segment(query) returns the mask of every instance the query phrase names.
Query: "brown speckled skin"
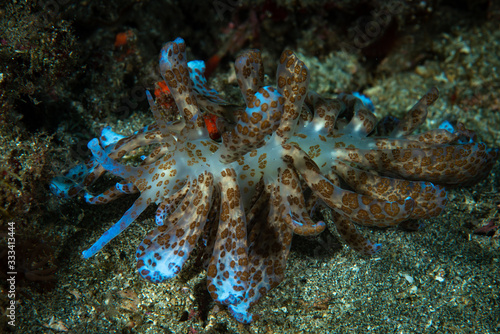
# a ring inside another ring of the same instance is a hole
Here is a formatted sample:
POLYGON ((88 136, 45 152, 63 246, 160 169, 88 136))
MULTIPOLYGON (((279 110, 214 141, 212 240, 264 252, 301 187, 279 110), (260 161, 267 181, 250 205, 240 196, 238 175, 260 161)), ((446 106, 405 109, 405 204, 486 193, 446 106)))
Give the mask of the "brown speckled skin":
POLYGON ((439 129, 415 135, 411 134, 426 120, 427 108, 439 97, 436 87, 428 91, 387 136, 373 136, 377 118, 360 100, 344 93, 332 100, 308 91, 309 73, 305 64, 290 51, 284 51, 279 61, 277 75, 277 88, 263 86, 263 67, 258 50, 243 52, 234 64, 246 106, 236 108, 223 100, 215 91, 208 88, 201 68, 191 68, 186 61, 184 40, 178 39, 163 47, 160 67, 176 105, 169 111, 178 113, 180 119, 169 123, 162 118, 166 111, 148 95, 156 123, 108 147, 95 138, 89 145, 95 157, 85 165, 88 175, 81 174, 83 181, 66 190, 70 197, 92 183, 106 170, 125 179, 101 195, 86 197, 93 204, 106 203, 124 194, 140 192, 140 196, 120 221, 96 242, 83 256, 91 256, 129 225, 151 203, 159 204, 156 219, 159 226, 147 235, 137 250, 137 268, 144 278, 157 283, 177 275, 196 245, 203 245, 202 256, 206 261, 208 291, 215 301, 226 305, 237 320, 245 323, 256 319, 246 310, 283 279, 293 233, 315 236, 325 230, 325 223, 311 220, 310 209, 316 199, 332 209, 338 232, 353 249, 365 255, 376 253, 381 247, 363 237, 354 224, 380 227, 394 226, 409 219, 429 218, 438 215, 446 204, 445 186, 469 185, 489 173, 498 156, 498 151, 476 141, 475 135, 459 123, 453 133, 439 129), (152 144, 159 145, 138 167, 119 164, 119 159, 136 148, 152 144), (201 116, 206 113, 212 113, 222 119, 222 143, 210 139, 201 116), (312 189, 311 199, 304 198, 304 188, 312 189))

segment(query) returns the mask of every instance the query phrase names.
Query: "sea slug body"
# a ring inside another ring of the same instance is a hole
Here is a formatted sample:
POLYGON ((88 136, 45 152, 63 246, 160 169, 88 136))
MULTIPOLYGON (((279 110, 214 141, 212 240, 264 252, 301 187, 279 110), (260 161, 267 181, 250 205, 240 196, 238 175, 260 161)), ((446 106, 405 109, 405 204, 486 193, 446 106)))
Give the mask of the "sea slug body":
POLYGON ((116 135, 108 128, 88 144, 92 158, 52 181, 51 190, 59 196, 72 197, 93 183, 106 171, 123 179, 101 195, 84 194, 88 203, 105 204, 126 194, 141 193, 120 220, 83 253, 84 258, 90 258, 125 229, 151 204, 157 205, 156 219, 157 227, 149 233, 138 247, 136 255, 139 274, 150 282, 159 283, 175 276, 180 272, 195 247, 200 247, 207 270, 207 288, 213 300, 226 306, 239 322, 248 323, 255 319, 248 309, 283 279, 293 234, 316 235, 325 230, 325 223, 311 219, 311 209, 318 200, 331 208, 338 232, 350 247, 363 254, 370 255, 380 250, 381 246, 366 239, 355 226, 395 226, 406 220, 434 217, 442 211, 447 201, 445 186, 459 186, 472 184, 487 175, 498 157, 498 149, 489 149, 461 124, 454 126, 452 132, 442 129, 413 134, 426 119, 427 109, 438 97, 438 89, 432 88, 411 108, 403 119, 384 129, 384 135, 377 134, 377 120, 370 107, 353 95, 345 94, 329 99, 308 90, 310 75, 306 65, 291 51, 285 50, 279 60, 275 87, 264 86, 264 71, 259 50, 247 50, 236 59, 235 67, 245 106, 228 104, 215 90, 209 88, 204 75, 204 62, 187 60, 184 40, 178 38, 162 47, 160 69, 174 103, 164 106, 147 93, 155 122, 127 137, 116 135), (135 148, 152 145, 155 149, 136 166, 126 165, 119 160, 135 148), (204 115, 215 115, 221 136, 220 142, 211 138, 203 119, 204 115), (310 196, 303 196, 308 187, 310 196), (169 121, 175 113, 177 120, 169 121))

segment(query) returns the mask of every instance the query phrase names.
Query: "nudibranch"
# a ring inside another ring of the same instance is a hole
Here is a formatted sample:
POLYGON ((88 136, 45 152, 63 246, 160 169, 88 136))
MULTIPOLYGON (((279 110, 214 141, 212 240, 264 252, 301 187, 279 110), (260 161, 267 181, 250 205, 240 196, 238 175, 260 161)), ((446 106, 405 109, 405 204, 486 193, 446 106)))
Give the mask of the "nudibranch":
POLYGON ((438 89, 432 88, 398 121, 389 126, 377 121, 373 112, 357 97, 347 94, 328 99, 308 90, 310 76, 306 65, 291 51, 285 50, 278 61, 276 87, 264 86, 264 70, 259 50, 247 50, 236 59, 235 69, 245 106, 227 103, 216 90, 210 89, 204 76, 203 61, 187 61, 184 40, 178 38, 162 47, 160 69, 170 95, 156 98, 146 92, 156 122, 127 137, 115 134, 108 128, 87 144, 93 155, 87 162, 71 169, 64 177, 55 178, 51 184, 52 191, 59 196, 72 197, 90 185, 106 171, 123 179, 100 195, 85 194, 86 202, 102 205, 126 194, 140 194, 122 218, 82 254, 85 259, 91 257, 129 226, 150 205, 156 203, 156 228, 148 234, 139 246, 136 255, 139 274, 150 282, 159 283, 178 275, 194 248, 198 246, 207 269, 207 288, 213 300, 228 307, 232 315, 240 322, 248 323, 257 317, 249 312, 250 306, 283 280, 293 234, 313 236, 325 230, 325 223, 311 219, 311 210, 317 201, 331 208, 338 233, 355 250, 366 255, 376 253, 381 246, 366 239, 355 226, 395 226, 406 220, 434 217, 442 211, 447 200, 445 187, 469 185, 483 178, 489 173, 499 154, 498 149, 489 149, 460 123, 448 130, 440 129, 414 134, 415 130, 425 121, 428 107, 438 98, 438 89), (123 163, 122 158, 138 147, 152 146, 152 152, 135 166, 123 163), (214 115, 221 137, 219 141, 211 139, 204 120, 207 115, 214 115))

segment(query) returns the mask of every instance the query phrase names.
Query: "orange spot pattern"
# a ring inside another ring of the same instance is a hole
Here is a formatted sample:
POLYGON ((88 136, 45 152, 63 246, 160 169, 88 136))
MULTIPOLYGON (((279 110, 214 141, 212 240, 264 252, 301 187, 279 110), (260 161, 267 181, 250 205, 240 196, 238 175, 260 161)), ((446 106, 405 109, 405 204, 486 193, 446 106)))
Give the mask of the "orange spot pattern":
POLYGON ((325 222, 313 220, 311 213, 317 202, 326 204, 329 209, 324 215, 330 217, 337 231, 350 247, 364 255, 370 255, 379 251, 382 246, 366 239, 358 229, 358 225, 383 227, 396 226, 408 220, 434 217, 442 212, 447 201, 446 187, 472 184, 486 177, 499 155, 498 149, 489 149, 460 123, 452 133, 445 130, 433 130, 416 135, 412 133, 426 120, 427 109, 438 97, 438 89, 432 88, 414 105, 400 122, 382 130, 386 135, 374 134, 377 123, 375 115, 356 97, 344 93, 330 100, 308 90, 310 76, 306 65, 291 51, 284 51, 279 61, 276 80, 277 87, 264 86, 264 70, 259 50, 244 51, 235 61, 235 69, 245 106, 235 106, 224 100, 217 91, 210 89, 204 75, 205 64, 199 61, 187 62, 185 42, 180 38, 166 44, 161 52, 160 69, 164 80, 157 83, 153 94, 147 94, 155 122, 127 137, 114 134, 107 128, 100 137, 89 142, 92 158, 52 181, 51 188, 57 195, 71 197, 92 184, 106 171, 122 179, 101 195, 84 194, 91 204, 105 204, 126 194, 139 193, 139 197, 118 222, 83 253, 85 258, 92 256, 126 228, 151 204, 157 203, 156 228, 149 232, 137 250, 137 269, 142 277, 156 284, 179 274, 195 247, 207 271, 207 290, 216 302, 226 305, 237 321, 248 323, 256 318, 248 309, 283 280, 293 233, 312 237, 327 228, 325 222), (141 148, 152 145, 154 150, 135 166, 120 161, 141 148), (219 142, 213 136, 221 134, 219 142))

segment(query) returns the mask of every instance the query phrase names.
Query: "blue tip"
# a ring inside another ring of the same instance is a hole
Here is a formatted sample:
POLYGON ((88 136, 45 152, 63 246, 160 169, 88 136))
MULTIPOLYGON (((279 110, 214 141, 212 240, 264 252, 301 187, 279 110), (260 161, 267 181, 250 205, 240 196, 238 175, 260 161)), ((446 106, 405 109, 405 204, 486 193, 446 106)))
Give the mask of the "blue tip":
POLYGON ((354 92, 351 94, 361 100, 364 106, 370 110, 370 111, 375 112, 375 107, 373 103, 370 98, 358 92, 354 92))

